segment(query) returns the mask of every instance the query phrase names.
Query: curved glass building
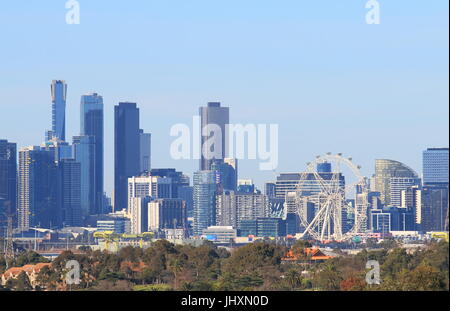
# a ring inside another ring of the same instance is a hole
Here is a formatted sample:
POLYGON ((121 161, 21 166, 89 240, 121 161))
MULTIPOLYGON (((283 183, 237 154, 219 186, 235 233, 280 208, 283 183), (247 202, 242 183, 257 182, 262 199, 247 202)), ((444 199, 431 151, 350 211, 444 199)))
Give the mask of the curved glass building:
POLYGON ((375 162, 375 188, 377 192, 380 192, 380 197, 383 204, 388 205, 392 204, 391 195, 391 183, 394 179, 398 183, 400 178, 404 178, 409 180, 413 179, 420 183, 418 175, 415 171, 406 165, 400 162, 392 160, 384 159, 377 159, 375 162))

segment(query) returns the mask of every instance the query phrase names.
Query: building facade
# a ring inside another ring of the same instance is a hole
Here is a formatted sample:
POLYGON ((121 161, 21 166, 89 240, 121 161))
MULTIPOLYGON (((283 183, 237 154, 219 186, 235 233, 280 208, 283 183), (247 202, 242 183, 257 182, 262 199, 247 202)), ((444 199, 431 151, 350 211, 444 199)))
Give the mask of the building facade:
POLYGON ((94 214, 99 214, 103 213, 104 176, 104 108, 102 96, 96 93, 81 96, 80 113, 80 135, 94 137, 89 139, 95 144, 95 159, 94 166, 95 184, 94 188, 95 202, 94 209, 90 212, 94 214))
POLYGON ((391 205, 391 178, 406 178, 419 179, 418 174, 413 170, 404 164, 400 162, 392 160, 384 159, 377 159, 375 162, 375 190, 380 193, 380 197, 382 204, 387 205, 391 205))
POLYGON ((60 140, 65 141, 65 114, 66 106, 67 88, 67 84, 62 80, 53 80, 51 86, 52 110, 52 127, 51 134, 49 134, 47 138, 56 138, 60 140))
POLYGON ((194 211, 193 215, 194 219, 193 226, 193 231, 195 235, 202 235, 203 230, 211 226, 215 225, 216 221, 216 190, 217 192, 216 176, 214 171, 199 171, 194 173, 193 182, 193 193, 194 211))
POLYGON ((423 152, 423 181, 425 185, 444 185, 449 183, 449 148, 429 148, 423 152))
POLYGON ((140 175, 140 139, 139 112, 136 103, 119 103, 115 108, 115 157, 114 161, 115 165, 115 169, 114 204, 114 210, 121 210, 127 208, 127 186, 128 178, 140 175))
MULTIPOLYGON (((5 224, 7 215, 15 215, 17 206, 17 147, 15 143, 12 143, 2 139, 0 142, 0 230, 5 224)), ((0 235, 2 235, 4 231, 0 231, 0 235)))
POLYGON ((216 161, 222 164, 226 156, 227 144, 227 140, 228 136, 226 130, 229 123, 229 107, 221 107, 221 103, 217 102, 209 102, 206 107, 200 107, 199 112, 201 120, 201 151, 200 170, 203 171, 212 170, 211 164, 216 161), (212 134, 210 130, 218 130, 220 131, 219 135, 212 134), (209 148, 202 148, 208 145, 214 145, 213 151, 209 148))

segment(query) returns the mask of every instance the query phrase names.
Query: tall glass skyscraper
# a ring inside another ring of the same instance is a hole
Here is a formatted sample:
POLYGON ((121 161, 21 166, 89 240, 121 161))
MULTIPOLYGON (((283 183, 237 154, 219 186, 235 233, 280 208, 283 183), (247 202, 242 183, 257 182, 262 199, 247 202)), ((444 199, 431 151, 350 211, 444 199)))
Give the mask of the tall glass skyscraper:
POLYGON ((126 209, 128 204, 127 188, 128 178, 140 175, 140 139, 139 112, 136 103, 131 103, 123 102, 116 106, 115 107, 115 177, 114 200, 114 210, 119 210, 126 209))
POLYGON ((80 131, 82 136, 89 136, 93 137, 93 142, 95 146, 95 158, 93 170, 95 175, 95 183, 94 190, 95 206, 90 212, 94 214, 99 214, 103 213, 104 176, 104 114, 103 97, 95 93, 81 96, 80 113, 80 131))
POLYGON ((150 133, 146 133, 142 130, 140 130, 140 172, 142 173, 146 172, 150 172, 151 166, 151 135, 150 133))
POLYGON ((430 148, 423 152, 423 181, 425 185, 444 185, 449 183, 449 148, 430 148))
POLYGON ((419 179, 418 174, 414 170, 402 163, 397 161, 385 159, 377 159, 375 163, 375 190, 380 193, 380 198, 382 203, 386 205, 391 205, 391 181, 394 178, 406 178, 419 179))
POLYGON ((73 139, 73 151, 75 160, 80 164, 80 186, 81 196, 80 201, 82 218, 85 218, 90 215, 98 214, 96 196, 97 187, 96 182, 96 162, 95 153, 96 149, 95 138, 94 136, 75 136, 73 139))
POLYGON ((58 189, 57 184, 57 169, 54 151, 35 146, 31 147, 23 148, 19 151, 18 192, 18 228, 22 231, 27 231, 30 227, 55 228, 60 222, 60 214, 57 208, 57 193, 58 189))
POLYGON ((60 140, 65 141, 65 114, 66 106, 67 88, 67 84, 62 80, 53 80, 51 86, 52 108, 52 137, 55 137, 60 140))
POLYGON ((193 191, 194 213, 194 220, 193 229, 194 235, 201 235, 204 229, 206 229, 210 226, 214 226, 216 222, 215 211, 216 213, 216 192, 217 188, 216 179, 216 175, 214 171, 199 171, 194 173, 193 182, 193 191))
POLYGON ((58 170, 57 185, 58 187, 57 196, 59 220, 59 226, 82 226, 81 197, 81 165, 73 159, 63 159, 58 164, 58 170))
MULTIPOLYGON (((17 147, 15 143, 11 143, 6 140, 0 140, 0 229, 5 224, 6 214, 15 214, 16 210, 16 200, 17 178, 17 147)), ((0 230, 0 237, 3 233, 0 230)))
POLYGON ((221 107, 221 103, 217 102, 211 102, 205 107, 200 107, 199 112, 201 120, 201 150, 200 171, 211 170, 211 166, 213 162, 223 163, 226 156, 227 144, 227 140, 226 125, 229 124, 229 107, 221 107), (221 137, 215 136, 211 133, 203 135, 203 130, 209 125, 214 125, 219 127, 221 131, 221 137), (214 148, 221 148, 220 155, 216 157, 214 154, 216 152, 209 150, 202 151, 206 141, 213 142, 214 148))

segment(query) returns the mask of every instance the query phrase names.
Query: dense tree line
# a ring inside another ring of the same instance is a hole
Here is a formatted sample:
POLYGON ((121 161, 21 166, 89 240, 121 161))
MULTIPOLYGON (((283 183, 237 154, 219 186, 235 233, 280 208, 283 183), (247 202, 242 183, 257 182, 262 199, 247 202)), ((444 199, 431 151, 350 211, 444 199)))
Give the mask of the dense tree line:
MULTIPOLYGON (((68 250, 53 261, 51 267, 42 269, 38 276, 39 287, 35 290, 58 290, 157 291, 174 290, 191 291, 236 290, 240 291, 255 290, 325 290, 329 291, 370 290, 448 290, 449 244, 445 242, 434 242, 424 249, 411 253, 395 245, 370 252, 365 250, 356 255, 342 255, 321 263, 311 263, 305 250, 310 244, 304 241, 298 241, 291 250, 303 261, 286 263, 281 260, 287 254, 288 248, 272 242, 258 242, 234 249, 231 253, 210 243, 197 247, 189 245, 176 245, 164 240, 158 240, 148 249, 127 247, 114 254, 103 251, 93 251, 88 248, 83 249, 83 254, 74 254, 68 250), (69 286, 65 283, 66 263, 70 260, 76 260, 80 263, 81 273, 81 284, 69 286), (378 285, 367 285, 365 281, 367 260, 376 260, 380 263, 382 284, 378 285)), ((33 252, 27 252, 17 257, 12 266, 45 262, 44 258, 33 252)), ((24 275, 20 275, 16 280, 7 284, 6 288, 16 290, 30 290, 31 286, 24 275)), ((4 272, 5 264, 4 259, 0 257, 0 272, 4 272)))

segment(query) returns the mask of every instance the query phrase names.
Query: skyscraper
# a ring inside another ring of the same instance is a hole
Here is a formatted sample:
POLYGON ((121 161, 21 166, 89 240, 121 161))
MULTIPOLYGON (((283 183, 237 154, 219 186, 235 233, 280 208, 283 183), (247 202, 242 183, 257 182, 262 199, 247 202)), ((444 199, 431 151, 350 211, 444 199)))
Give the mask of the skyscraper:
POLYGON ((402 192, 407 190, 409 188, 416 186, 420 186, 421 182, 420 178, 400 177, 392 177, 390 180, 390 205, 398 207, 401 207, 401 204, 402 192))
MULTIPOLYGON (((400 162, 392 160, 384 159, 377 159, 375 163, 375 187, 376 191, 380 193, 380 197, 381 201, 384 205, 391 205, 391 178, 409 178, 418 179, 418 174, 413 170, 404 164, 400 162)), ((400 197, 397 198, 400 200, 400 197)))
POLYGON ((216 175, 214 171, 199 171, 194 173, 193 182, 194 219, 193 231, 195 235, 201 235, 204 229, 206 229, 210 226, 215 225, 215 216, 216 192, 217 188, 216 179, 216 175))
POLYGON ((73 151, 75 160, 80 163, 81 193, 81 212, 83 219, 90 215, 100 214, 97 209, 96 194, 97 187, 96 186, 97 177, 96 179, 96 165, 95 167, 96 159, 95 154, 96 148, 94 136, 75 136, 73 139, 73 151))
MULTIPOLYGON (((14 214, 16 211, 16 200, 17 178, 17 148, 15 143, 11 143, 6 140, 0 140, 0 227, 4 224, 7 214, 14 214)), ((1 234, 4 232, 0 232, 0 236, 1 234)))
POLYGON ((22 148, 19 152, 18 192, 18 229, 25 231, 34 226, 39 226, 45 228, 53 228, 59 225, 60 221, 60 212, 57 207, 57 168, 53 152, 37 146, 22 148))
POLYGON ((140 139, 139 112, 136 103, 123 102, 116 106, 115 107, 115 172, 114 205, 114 210, 121 210, 127 208, 127 186, 128 178, 140 175, 140 139))
POLYGON ((449 181, 449 148, 429 148, 423 152, 423 179, 424 185, 448 185, 449 181))
POLYGON ((141 173, 145 172, 149 172, 151 168, 151 135, 150 133, 146 133, 145 134, 143 130, 140 130, 140 171, 141 173))
POLYGON ((80 134, 83 136, 91 136, 95 139, 93 141, 95 145, 95 160, 93 169, 95 177, 95 185, 94 189, 95 205, 91 213, 95 214, 99 214, 103 213, 104 176, 104 114, 103 97, 93 92, 92 94, 81 96, 80 113, 80 134))
POLYGON ((51 135, 56 138, 60 140, 65 141, 65 112, 66 106, 67 88, 67 84, 62 80, 53 80, 51 86, 52 108, 52 131, 51 135))
POLYGON ((201 171, 210 170, 213 162, 223 163, 226 156, 227 144, 227 138, 226 125, 229 124, 229 107, 221 107, 221 103, 217 102, 211 102, 205 107, 200 107, 199 112, 201 120, 201 151, 200 169, 201 171), (209 131, 215 129, 220 129, 220 135, 209 131), (210 145, 215 147, 212 150, 202 147, 210 145))
POLYGON ((186 202, 180 199, 158 199, 149 203, 149 229, 153 231, 157 231, 163 229, 185 229, 186 227, 187 219, 186 202))
POLYGON ((141 234, 148 231, 148 223, 149 217, 148 208, 150 200, 150 197, 135 197, 130 199, 131 205, 130 203, 129 213, 131 221, 131 234, 141 234))
POLYGON ((58 172, 57 183, 58 189, 57 193, 58 211, 60 215, 59 226, 82 226, 81 193, 81 165, 73 159, 64 159, 58 162, 58 172))

